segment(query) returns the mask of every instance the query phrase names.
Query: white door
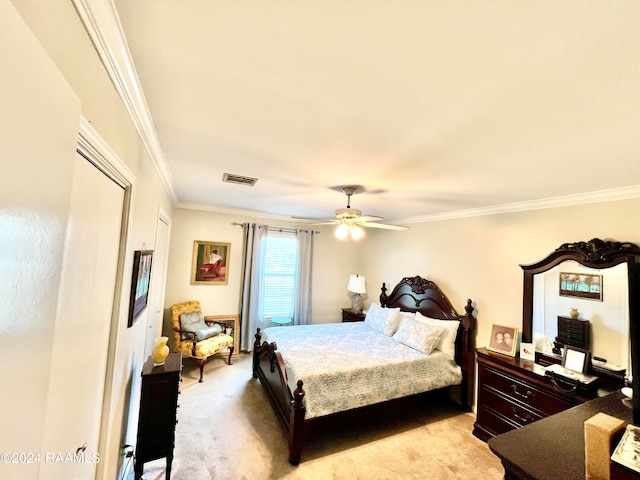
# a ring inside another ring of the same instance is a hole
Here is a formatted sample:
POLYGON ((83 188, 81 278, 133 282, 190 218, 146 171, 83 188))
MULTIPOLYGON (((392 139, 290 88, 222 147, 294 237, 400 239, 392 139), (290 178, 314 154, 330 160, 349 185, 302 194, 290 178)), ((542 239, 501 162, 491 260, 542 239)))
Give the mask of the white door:
POLYGON ((71 462, 41 462, 40 479, 90 479, 95 477, 98 449, 110 330, 114 300, 125 190, 77 153, 76 158, 58 306, 55 326, 42 451, 74 455, 79 448, 85 447, 84 452, 71 462))
POLYGON ((149 311, 146 338, 146 345, 145 352, 146 356, 150 355, 154 346, 154 339, 162 335, 166 278, 166 266, 168 255, 168 248, 170 232, 170 220, 168 216, 160 210, 157 220, 156 234, 152 270, 152 277, 150 289, 149 311))

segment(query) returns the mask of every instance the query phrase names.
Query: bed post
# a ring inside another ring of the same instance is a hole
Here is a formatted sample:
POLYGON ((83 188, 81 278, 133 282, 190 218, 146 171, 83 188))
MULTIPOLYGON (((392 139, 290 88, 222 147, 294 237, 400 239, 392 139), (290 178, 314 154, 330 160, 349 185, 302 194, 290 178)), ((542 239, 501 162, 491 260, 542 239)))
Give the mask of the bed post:
POLYGON ((257 375, 259 361, 259 357, 258 353, 260 348, 261 337, 260 328, 257 329, 255 336, 254 346, 253 351, 252 374, 253 378, 258 378, 258 373, 257 375))
POLYGON ((475 389, 475 363, 474 336, 476 321, 473 315, 474 308, 472 305, 472 300, 468 299, 465 307, 466 315, 461 317, 462 339, 460 364, 463 372, 460 401, 463 408, 467 411, 471 411, 474 399, 475 389))
POLYGON ((298 465, 303 447, 305 432, 304 424, 305 420, 306 409, 304 405, 303 400, 305 393, 302 387, 304 382, 298 379, 297 386, 293 393, 292 409, 290 409, 289 436, 289 462, 293 465, 298 465))

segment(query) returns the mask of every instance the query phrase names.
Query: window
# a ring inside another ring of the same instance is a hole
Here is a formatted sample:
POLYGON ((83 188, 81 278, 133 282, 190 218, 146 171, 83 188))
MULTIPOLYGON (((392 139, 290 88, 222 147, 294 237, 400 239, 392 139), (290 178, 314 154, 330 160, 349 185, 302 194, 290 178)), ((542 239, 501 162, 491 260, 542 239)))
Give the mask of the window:
POLYGON ((262 295, 264 310, 264 318, 269 319, 279 316, 293 318, 295 301, 296 270, 298 249, 296 234, 289 232, 270 231, 265 237, 265 251, 262 290, 262 295))

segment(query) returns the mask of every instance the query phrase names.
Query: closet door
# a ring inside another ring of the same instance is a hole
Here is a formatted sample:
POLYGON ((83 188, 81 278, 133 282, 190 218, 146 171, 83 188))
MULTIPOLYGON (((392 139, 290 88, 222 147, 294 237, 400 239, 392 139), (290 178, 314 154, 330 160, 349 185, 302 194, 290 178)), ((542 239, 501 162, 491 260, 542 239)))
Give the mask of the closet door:
POLYGON ((64 258, 55 328, 51 366, 42 366, 50 369, 43 447, 43 451, 75 454, 78 448, 87 447, 73 462, 41 463, 41 479, 75 478, 95 478, 98 449, 110 330, 114 300, 124 200, 124 190, 80 154, 76 154, 70 209, 66 237, 64 258))

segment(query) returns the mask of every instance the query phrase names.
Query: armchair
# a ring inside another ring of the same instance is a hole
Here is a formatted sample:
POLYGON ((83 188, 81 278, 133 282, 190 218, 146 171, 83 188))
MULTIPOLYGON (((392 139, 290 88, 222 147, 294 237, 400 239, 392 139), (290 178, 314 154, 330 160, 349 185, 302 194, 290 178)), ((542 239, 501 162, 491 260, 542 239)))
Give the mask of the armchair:
POLYGON ((234 348, 234 342, 233 337, 224 333, 224 329, 220 324, 215 322, 205 321, 198 301, 190 301, 171 305, 171 314, 174 333, 174 351, 193 358, 198 361, 200 372, 199 382, 203 382, 203 370, 208 357, 217 353, 229 346, 228 365, 232 364, 231 358, 234 348))

